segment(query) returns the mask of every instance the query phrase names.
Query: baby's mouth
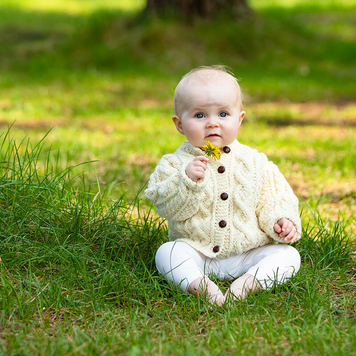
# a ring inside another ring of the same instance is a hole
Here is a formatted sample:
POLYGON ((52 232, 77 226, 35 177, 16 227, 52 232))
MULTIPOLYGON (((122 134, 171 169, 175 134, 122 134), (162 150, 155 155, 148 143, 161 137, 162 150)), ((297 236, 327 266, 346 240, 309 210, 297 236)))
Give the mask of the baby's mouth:
POLYGON ((220 137, 220 135, 216 134, 211 134, 207 136, 208 138, 215 137, 220 137))

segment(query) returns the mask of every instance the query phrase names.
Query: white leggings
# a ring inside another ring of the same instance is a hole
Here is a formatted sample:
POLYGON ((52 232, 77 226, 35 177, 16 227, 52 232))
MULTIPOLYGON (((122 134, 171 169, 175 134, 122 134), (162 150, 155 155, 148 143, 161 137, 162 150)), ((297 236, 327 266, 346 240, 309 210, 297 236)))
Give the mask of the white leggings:
POLYGON ((283 283, 299 270, 300 266, 300 256, 298 251, 290 245, 272 244, 253 249, 241 254, 218 260, 209 258, 199 252, 186 243, 178 241, 165 243, 159 247, 155 255, 156 266, 160 274, 180 288, 185 291, 192 282, 198 278, 214 276, 221 280, 231 280, 245 274, 253 275, 260 284, 262 288, 267 289, 271 288, 274 283, 283 283))

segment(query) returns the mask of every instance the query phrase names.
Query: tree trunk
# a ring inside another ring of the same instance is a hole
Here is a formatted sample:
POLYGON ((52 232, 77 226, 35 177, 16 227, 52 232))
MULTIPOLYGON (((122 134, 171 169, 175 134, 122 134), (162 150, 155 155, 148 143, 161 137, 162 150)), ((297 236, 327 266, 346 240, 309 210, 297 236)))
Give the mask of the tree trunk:
POLYGON ((155 13, 159 15, 178 15, 187 20, 190 18, 195 17, 212 18, 219 14, 226 14, 238 16, 244 15, 253 12, 247 4, 247 0, 147 0, 146 12, 151 13, 155 13))

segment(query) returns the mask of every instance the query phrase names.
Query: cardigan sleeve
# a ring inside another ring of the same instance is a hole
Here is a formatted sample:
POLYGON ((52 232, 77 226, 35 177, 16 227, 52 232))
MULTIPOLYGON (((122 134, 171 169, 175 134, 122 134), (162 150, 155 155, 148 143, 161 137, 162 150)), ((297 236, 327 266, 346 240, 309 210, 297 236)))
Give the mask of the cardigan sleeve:
POLYGON ((176 221, 182 221, 191 217, 197 212, 204 197, 204 188, 206 187, 208 176, 207 172, 204 180, 198 183, 194 182, 186 175, 185 170, 186 166, 179 158, 174 155, 165 155, 159 162, 149 180, 148 187, 145 191, 145 195, 147 199, 153 202, 159 215, 169 220, 176 221))
POLYGON ((294 194, 290 186, 282 174, 272 162, 267 162, 262 177, 262 186, 257 206, 256 213, 261 229, 270 237, 275 240, 281 242, 286 242, 274 230, 274 226, 280 219, 285 218, 291 221, 297 229, 297 239, 300 239, 301 235, 301 223, 298 206, 299 200, 294 194))

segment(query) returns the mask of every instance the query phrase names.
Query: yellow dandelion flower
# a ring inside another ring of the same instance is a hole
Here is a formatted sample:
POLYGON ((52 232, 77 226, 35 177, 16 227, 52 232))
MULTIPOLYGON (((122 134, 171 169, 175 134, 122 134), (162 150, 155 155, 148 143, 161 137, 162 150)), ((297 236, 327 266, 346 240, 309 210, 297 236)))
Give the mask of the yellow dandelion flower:
POLYGON ((212 158, 215 160, 219 160, 220 158, 220 150, 218 146, 219 145, 213 146, 210 141, 206 141, 207 144, 202 146, 202 150, 204 151, 207 156, 212 158))

